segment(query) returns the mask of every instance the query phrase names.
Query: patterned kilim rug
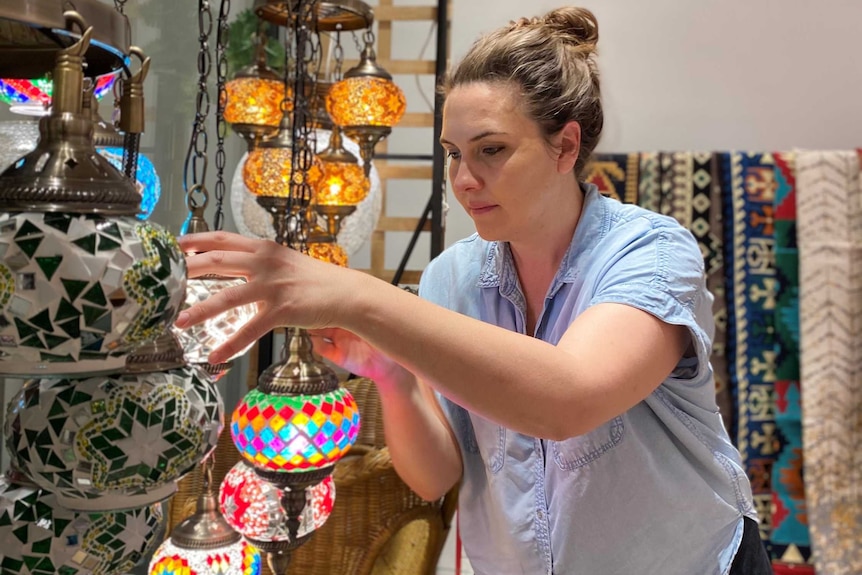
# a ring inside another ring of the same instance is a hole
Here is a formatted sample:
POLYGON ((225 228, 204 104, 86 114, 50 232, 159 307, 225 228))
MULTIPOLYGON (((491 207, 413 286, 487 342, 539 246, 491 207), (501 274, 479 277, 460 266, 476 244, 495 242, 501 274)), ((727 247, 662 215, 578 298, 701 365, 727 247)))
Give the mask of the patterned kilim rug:
POLYGON ((799 255, 801 349, 802 415, 806 504, 814 562, 817 572, 823 575, 859 575, 862 571, 862 415, 862 252, 862 187, 859 156, 852 152, 798 152, 797 157, 797 220, 799 255))
POLYGON ((727 278, 727 357, 736 412, 735 439, 752 485, 755 506, 760 517, 761 536, 770 549, 772 491, 770 477, 778 449, 773 396, 776 377, 774 322, 776 298, 776 275, 774 263, 774 224, 773 207, 777 190, 788 174, 786 159, 779 154, 754 154, 733 152, 721 155, 721 178, 725 201, 724 235, 725 271, 727 278))
MULTIPOLYGON (((796 195, 794 165, 788 165, 790 169, 777 171, 778 181, 774 203, 776 292, 775 321, 775 337, 776 377, 774 395, 778 450, 771 476, 772 500, 772 559, 775 564, 805 566, 810 559, 810 541, 807 522, 803 478, 801 403, 799 379, 799 303, 798 256, 796 226, 796 195)), ((798 569, 794 573, 815 573, 810 564, 806 570, 798 569)), ((794 159, 787 155, 788 164, 794 159)))
POLYGON ((587 182, 596 185, 599 191, 624 203, 638 203, 639 167, 639 153, 633 153, 629 154, 595 154, 586 167, 583 179, 587 182))

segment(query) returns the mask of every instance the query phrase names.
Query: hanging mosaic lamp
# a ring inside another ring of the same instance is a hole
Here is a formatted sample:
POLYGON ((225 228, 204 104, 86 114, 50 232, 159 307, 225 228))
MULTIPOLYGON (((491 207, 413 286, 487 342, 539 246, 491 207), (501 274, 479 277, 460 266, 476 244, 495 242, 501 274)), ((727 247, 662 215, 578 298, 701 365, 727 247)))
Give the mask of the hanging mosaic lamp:
POLYGON ((41 488, 54 493, 59 503, 68 509, 101 511, 141 507, 169 498, 176 490, 176 482, 196 465, 214 448, 223 425, 223 403, 215 385, 202 370, 185 364, 182 350, 172 334, 166 331, 156 342, 142 346, 128 356, 125 373, 81 379, 51 378, 28 380, 11 401, 4 431, 6 442, 16 466, 41 488))
POLYGON ((334 123, 342 128, 343 133, 359 144, 365 170, 366 178, 369 174, 371 162, 376 144, 391 133, 392 128, 402 117, 406 110, 406 102, 403 92, 392 80, 392 76, 377 63, 372 44, 373 36, 366 36, 366 42, 359 63, 345 73, 343 79, 333 85, 326 99, 326 108, 334 123))
MULTIPOLYGON (((209 374, 213 381, 217 381, 226 374, 233 364, 232 360, 245 354, 253 343, 221 364, 211 364, 208 360, 208 356, 253 319, 257 313, 257 305, 253 303, 235 307, 189 328, 181 330, 172 325, 171 329, 178 339, 184 351, 187 363, 201 367, 209 374)), ((244 284, 245 279, 217 276, 205 276, 188 280, 183 309, 204 301, 211 296, 228 288, 244 284)), ((190 216, 185 233, 200 233, 210 230, 203 216, 206 208, 206 199, 200 206, 192 206, 191 192, 187 201, 190 209, 190 216)))
MULTIPOLYGON (((356 210, 339 223, 338 242, 348 256, 356 254, 368 241, 375 228, 382 210, 383 198, 382 187, 377 169, 372 163, 369 194, 356 208, 356 210)), ((271 215, 257 202, 256 196, 252 195, 243 183, 242 172, 248 154, 243 154, 231 179, 230 194, 230 202, 233 218, 238 231, 243 235, 268 239, 275 239, 275 232, 271 215)), ((318 150, 327 147, 330 136, 329 130, 315 130, 318 150)), ((344 148, 354 154, 359 154, 359 146, 349 139, 343 139, 344 148)))
POLYGON ((356 210, 357 206, 368 195, 370 188, 370 179, 365 174, 356 157, 342 146, 341 130, 336 125, 332 132, 328 147, 317 155, 323 166, 323 180, 315 190, 315 208, 317 212, 326 217, 330 234, 337 237, 342 221, 356 210))
POLYGON ((163 529, 164 519, 160 505, 152 505, 130 510, 99 513, 82 513, 68 510, 58 505, 53 495, 37 487, 18 472, 11 471, 4 476, 0 476, 0 571, 5 575, 81 575, 85 574, 120 575, 130 572, 156 545, 163 529))
POLYGON ((300 519, 307 504, 306 489, 321 482, 332 473, 335 463, 348 452, 357 439, 360 421, 357 405, 349 391, 339 386, 337 377, 331 368, 314 357, 310 338, 304 329, 288 327, 284 361, 271 366, 261 374, 257 388, 247 394, 234 411, 231 422, 231 436, 242 457, 251 464, 259 477, 283 492, 284 520, 287 539, 278 541, 253 540, 254 544, 265 553, 271 569, 276 573, 284 573, 290 560, 290 552, 302 544, 311 534, 299 537, 300 519))
MULTIPOLYGON (((291 487, 280 488, 262 479, 245 461, 239 461, 226 475, 221 485, 219 499, 221 513, 233 529, 242 534, 247 540, 260 543, 265 546, 267 542, 291 542, 291 536, 287 527, 288 513, 284 506, 285 494, 290 492, 291 487)), ((299 539, 305 538, 324 525, 332 512, 335 500, 335 486, 332 476, 328 476, 318 483, 305 487, 305 505, 299 519, 299 525, 295 536, 299 539)))
POLYGON ((197 501, 196 512, 173 528, 168 539, 155 551, 149 566, 149 575, 261 575, 261 559, 259 551, 243 539, 240 533, 233 529, 219 511, 216 496, 212 488, 212 464, 210 458, 205 462, 203 490, 197 501))
MULTIPOLYGON (((10 106, 10 111, 17 114, 39 116, 46 115, 49 111, 52 103, 53 81, 49 78, 34 79, 30 80, 22 79, 7 78, 0 80, 0 100, 10 106)), ((100 100, 111 91, 118 75, 117 73, 112 73, 96 79, 94 85, 94 97, 100 100)))
POLYGON ((141 200, 133 184, 96 151, 91 138, 92 122, 83 115, 83 51, 89 39, 89 28, 78 44, 60 53, 54 73, 55 91, 52 112, 40 120, 40 139, 36 148, 0 175, 0 342, 0 375, 80 375, 115 371, 124 367, 123 356, 137 345, 153 340, 174 322, 183 300, 186 277, 185 261, 173 236, 155 224, 135 220, 141 200))
MULTIPOLYGON (((253 150, 249 154, 243 169, 243 181, 251 193, 258 197, 287 198, 290 193, 290 184, 292 168, 293 144, 293 135, 290 122, 289 115, 285 114, 282 119, 277 135, 261 143, 253 150)), ((315 188, 320 184, 323 174, 320 162, 315 159, 308 173, 310 185, 315 188)))
POLYGON ((318 223, 317 218, 316 207, 313 201, 308 212, 309 228, 306 253, 313 258, 342 267, 348 267, 348 257, 346 251, 336 242, 336 236, 321 227, 318 223))
POLYGON ((292 100, 290 93, 285 99, 285 85, 282 77, 267 65, 265 30, 261 26, 255 38, 256 50, 254 64, 238 71, 231 80, 225 83, 224 120, 231 124, 233 130, 240 135, 246 143, 249 151, 253 150, 261 141, 276 134, 283 114, 292 110, 292 100))

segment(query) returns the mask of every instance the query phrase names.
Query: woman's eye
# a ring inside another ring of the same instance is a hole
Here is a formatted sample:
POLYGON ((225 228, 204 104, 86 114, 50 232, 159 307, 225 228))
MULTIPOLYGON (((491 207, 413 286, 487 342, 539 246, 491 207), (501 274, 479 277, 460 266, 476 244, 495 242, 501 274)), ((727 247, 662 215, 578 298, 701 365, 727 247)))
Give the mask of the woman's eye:
POLYGON ((500 152, 503 148, 502 146, 494 146, 492 147, 486 147, 482 148, 482 153, 485 155, 492 156, 500 152))
POLYGON ((455 160, 460 159, 460 152, 459 152, 452 150, 448 150, 446 153, 448 158, 455 160))

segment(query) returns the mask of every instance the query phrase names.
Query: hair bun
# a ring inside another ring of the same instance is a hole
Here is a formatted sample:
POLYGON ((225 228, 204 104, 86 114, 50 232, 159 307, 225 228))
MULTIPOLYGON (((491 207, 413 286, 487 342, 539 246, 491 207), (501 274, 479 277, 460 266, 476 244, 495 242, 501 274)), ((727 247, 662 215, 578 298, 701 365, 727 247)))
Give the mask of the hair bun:
POLYGON ((597 19, 591 11, 585 8, 569 6, 559 8, 548 13, 540 20, 547 27, 567 38, 573 45, 585 45, 593 47, 597 44, 599 36, 597 19))

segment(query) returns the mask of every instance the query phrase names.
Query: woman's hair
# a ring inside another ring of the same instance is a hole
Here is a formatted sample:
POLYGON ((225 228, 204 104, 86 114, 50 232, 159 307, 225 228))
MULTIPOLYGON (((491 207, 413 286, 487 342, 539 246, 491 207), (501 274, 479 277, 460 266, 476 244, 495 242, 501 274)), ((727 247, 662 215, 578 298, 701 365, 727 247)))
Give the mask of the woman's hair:
POLYGON ((520 86, 526 113, 540 125, 546 138, 558 132, 568 122, 577 121, 581 128, 581 148, 574 172, 578 178, 597 144, 603 127, 603 116, 598 69, 595 60, 598 37, 598 23, 592 12, 584 8, 564 7, 552 11, 539 18, 523 18, 478 39, 463 59, 447 76, 442 86, 444 94, 461 85, 479 82, 513 82, 520 86))

